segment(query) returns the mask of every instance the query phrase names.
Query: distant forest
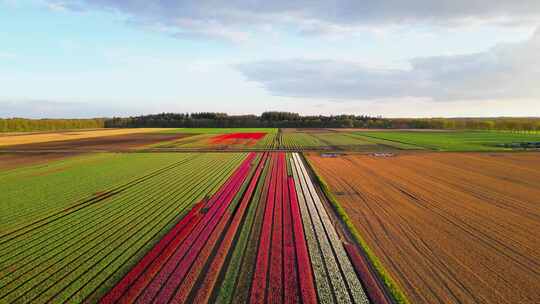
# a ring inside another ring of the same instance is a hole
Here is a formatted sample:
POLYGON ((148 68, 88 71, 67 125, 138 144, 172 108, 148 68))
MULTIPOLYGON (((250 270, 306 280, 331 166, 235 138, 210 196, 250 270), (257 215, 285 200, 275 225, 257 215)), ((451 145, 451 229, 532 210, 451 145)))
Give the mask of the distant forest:
POLYGON ((35 119, 13 118, 9 118, 7 119, 0 119, 0 132, 18 132, 41 131, 48 131, 72 129, 83 129, 104 128, 105 124, 105 119, 100 118, 92 119, 35 119))
POLYGON ((260 115, 229 115, 225 113, 204 113, 166 113, 129 117, 100 118, 92 119, 28 119, 18 118, 0 119, 0 132, 16 132, 100 128, 133 128, 146 127, 195 128, 199 127, 210 128, 249 128, 267 127, 282 128, 366 128, 399 129, 447 129, 470 130, 503 130, 525 132, 540 132, 540 118, 406 118, 392 119, 380 117, 373 117, 364 115, 308 116, 302 116, 297 113, 283 112, 265 112, 260 115))
POLYGON ((533 131, 540 131, 540 118, 437 118, 415 119, 404 118, 392 119, 362 115, 310 116, 302 116, 297 113, 283 112, 265 112, 260 115, 228 115, 224 113, 179 113, 166 113, 133 117, 106 119, 105 127, 117 128, 130 127, 201 127, 209 128, 214 127, 232 128, 237 127, 264 127, 287 128, 373 128, 396 129, 445 129, 490 130, 533 131))

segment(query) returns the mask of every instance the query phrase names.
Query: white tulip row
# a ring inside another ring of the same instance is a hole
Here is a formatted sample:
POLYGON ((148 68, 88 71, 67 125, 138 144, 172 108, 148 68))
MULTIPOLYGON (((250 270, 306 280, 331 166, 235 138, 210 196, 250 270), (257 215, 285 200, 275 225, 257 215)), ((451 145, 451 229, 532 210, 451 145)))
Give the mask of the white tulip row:
POLYGON ((290 160, 299 201, 310 256, 313 267, 319 300, 323 303, 370 303, 348 257, 342 243, 316 190, 303 162, 298 153, 294 153, 290 160))

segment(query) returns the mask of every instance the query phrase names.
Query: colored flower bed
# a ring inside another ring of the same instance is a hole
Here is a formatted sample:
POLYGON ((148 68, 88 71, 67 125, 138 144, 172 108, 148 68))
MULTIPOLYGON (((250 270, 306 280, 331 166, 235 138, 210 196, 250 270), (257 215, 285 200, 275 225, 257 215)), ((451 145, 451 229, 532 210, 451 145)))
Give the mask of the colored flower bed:
POLYGON ((101 303, 325 303, 368 303, 363 288, 310 177, 300 157, 296 154, 279 153, 250 153, 229 178, 213 196, 200 202, 180 221, 101 299, 101 303))

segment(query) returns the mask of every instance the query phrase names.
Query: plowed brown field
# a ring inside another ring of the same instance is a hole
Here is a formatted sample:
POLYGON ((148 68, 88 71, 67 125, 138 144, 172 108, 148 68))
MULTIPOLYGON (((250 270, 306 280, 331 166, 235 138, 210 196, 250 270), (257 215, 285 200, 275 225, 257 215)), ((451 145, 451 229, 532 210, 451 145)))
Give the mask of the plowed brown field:
MULTIPOLYGON (((35 165, 45 163, 51 161, 95 151, 123 151, 140 148, 148 147, 153 144, 181 139, 186 137, 193 136, 193 134, 180 134, 176 133, 168 134, 154 132, 150 133, 141 133, 82 138, 78 137, 68 140, 55 140, 47 142, 40 142, 6 146, 0 146, 0 170, 6 170, 29 165, 35 165), (30 153, 8 153, 14 151, 24 151, 30 153)), ((44 135, 43 133, 38 135, 44 135)))
POLYGON ((79 139, 100 137, 131 134, 142 133, 157 132, 168 129, 150 128, 135 128, 131 129, 100 129, 84 130, 65 132, 66 131, 21 134, 10 136, 0 136, 0 146, 9 146, 45 142, 71 140, 79 139))
POLYGON ((507 154, 453 153, 418 153, 385 158, 366 155, 352 155, 335 158, 323 158, 314 153, 308 156, 318 172, 328 183, 362 235, 378 256, 391 275, 397 280, 413 303, 540 303, 540 153, 507 154))
POLYGON ((0 171, 12 169, 25 166, 32 165, 43 164, 48 162, 65 158, 76 155, 79 153, 74 153, 26 153, 25 154, 19 153, 0 153, 0 171))
POLYGON ((84 138, 76 138, 67 140, 31 143, 27 144, 13 145, 6 147, 0 147, 0 151, 5 149, 14 150, 35 151, 58 150, 74 150, 78 151, 101 150, 120 150, 143 147, 162 142, 172 141, 191 136, 194 134, 178 134, 180 133, 166 134, 153 132, 151 133, 140 133, 84 138))

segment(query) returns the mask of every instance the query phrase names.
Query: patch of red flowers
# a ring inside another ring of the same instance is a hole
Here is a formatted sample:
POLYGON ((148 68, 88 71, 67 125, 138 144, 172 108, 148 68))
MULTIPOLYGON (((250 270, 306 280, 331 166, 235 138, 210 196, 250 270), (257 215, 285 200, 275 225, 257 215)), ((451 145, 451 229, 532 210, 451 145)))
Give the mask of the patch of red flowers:
POLYGON ((263 132, 256 132, 254 133, 235 133, 225 134, 214 136, 211 140, 211 142, 215 144, 218 143, 222 143, 243 142, 247 141, 250 142, 256 142, 262 138, 267 134, 263 132))

